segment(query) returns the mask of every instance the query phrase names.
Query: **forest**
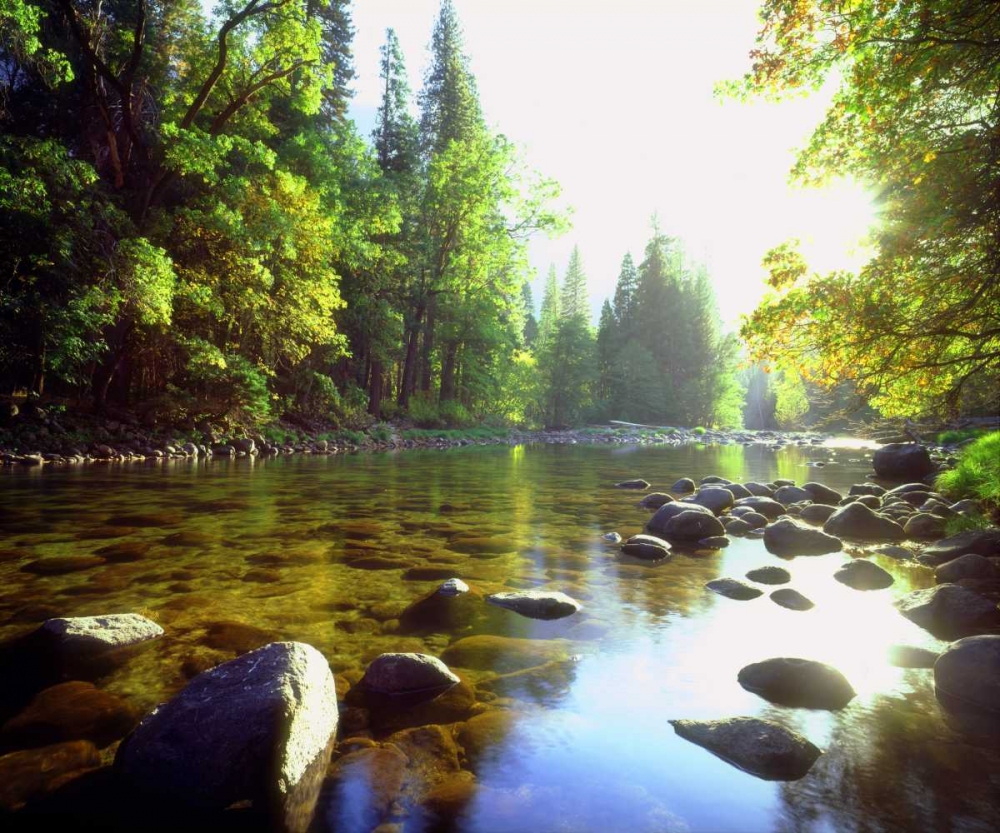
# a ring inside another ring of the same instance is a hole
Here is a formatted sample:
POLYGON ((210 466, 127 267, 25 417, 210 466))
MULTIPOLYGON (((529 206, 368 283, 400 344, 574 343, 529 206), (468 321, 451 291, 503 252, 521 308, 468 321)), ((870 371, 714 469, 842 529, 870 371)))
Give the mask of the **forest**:
POLYGON ((771 293, 735 336, 721 327, 710 273, 653 219, 640 263, 625 253, 615 291, 593 320, 582 251, 550 270, 537 308, 526 247, 532 235, 567 233, 571 220, 556 183, 527 166, 516 144, 486 120, 452 0, 443 0, 430 39, 429 64, 420 91, 411 91, 399 39, 388 29, 381 52, 381 105, 370 137, 347 116, 354 78, 350 3, 345 0, 225 0, 208 16, 198 0, 1 0, 0 28, 0 394, 58 397, 101 411, 131 408, 151 424, 259 424, 280 418, 362 426, 374 420, 408 419, 419 425, 499 424, 553 427, 610 419, 677 425, 788 427, 850 408, 892 416, 995 413, 1000 369, 1000 316, 997 100, 1000 30, 992 4, 860 3, 766 1, 751 70, 743 80, 721 85, 724 97, 781 97, 817 87, 835 71, 843 78, 831 108, 792 173, 802 183, 848 173, 878 189, 881 219, 873 259, 857 273, 813 274, 791 240, 766 255, 771 293))

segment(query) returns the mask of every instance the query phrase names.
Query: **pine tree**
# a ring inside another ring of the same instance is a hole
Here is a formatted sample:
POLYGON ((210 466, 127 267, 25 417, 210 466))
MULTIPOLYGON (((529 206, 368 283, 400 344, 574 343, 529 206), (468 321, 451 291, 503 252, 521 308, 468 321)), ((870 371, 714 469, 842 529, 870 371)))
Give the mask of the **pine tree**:
POLYGON ((620 272, 615 290, 613 312, 620 336, 623 342, 634 336, 636 294, 638 289, 639 277, 631 253, 626 253, 622 261, 620 272))
POLYGON ((529 281, 525 281, 522 287, 522 302, 524 310, 524 325, 522 331, 524 343, 527 348, 531 349, 537 340, 539 331, 539 326, 538 321, 535 315, 535 309, 532 291, 529 281))
POLYGON ((538 343, 540 348, 549 343, 554 336, 560 315, 560 291, 555 264, 551 264, 548 272, 540 315, 538 337, 538 343))
POLYGON ((483 121, 475 79, 469 69, 460 25, 451 0, 443 0, 432 35, 430 64, 419 99, 421 110, 420 132, 423 151, 428 154, 442 151, 452 141, 464 141, 483 129, 483 121))
POLYGON ((613 389, 613 374, 614 364, 617 353, 617 323, 610 301, 605 299, 601 311, 596 341, 598 373, 598 380, 595 392, 595 397, 602 402, 610 397, 613 389))
POLYGON ((578 318, 586 322, 590 321, 590 316, 586 277, 578 246, 574 246, 563 282, 560 301, 562 318, 578 318))
POLYGON ((322 63, 333 66, 333 84, 323 92, 323 112, 332 122, 341 122, 345 119, 350 100, 354 96, 350 85, 356 77, 353 59, 352 44, 354 33, 349 0, 310 0, 307 9, 307 14, 318 19, 322 30, 321 41, 322 63))
POLYGON ((410 91, 403 55, 395 31, 390 27, 386 32, 386 40, 381 49, 382 102, 377 112, 373 138, 378 162, 383 171, 399 174, 411 172, 416 165, 418 139, 416 122, 409 111, 410 91))

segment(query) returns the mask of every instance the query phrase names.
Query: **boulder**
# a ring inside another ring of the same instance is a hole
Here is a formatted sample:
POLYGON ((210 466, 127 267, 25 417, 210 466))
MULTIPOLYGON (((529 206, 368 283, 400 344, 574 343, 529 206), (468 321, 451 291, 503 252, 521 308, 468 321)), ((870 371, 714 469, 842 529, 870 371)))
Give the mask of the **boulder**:
POLYGON ((565 660, 568 653, 566 643, 560 640, 527 639, 489 635, 475 635, 460 639, 448 646, 440 657, 450 667, 495 671, 499 674, 512 672, 539 666, 548 662, 565 660))
POLYGON ((704 506, 684 501, 675 501, 661 506, 654 514, 647 523, 648 531, 655 534, 662 534, 665 530, 667 523, 674 517, 686 511, 699 512, 713 518, 713 513, 704 506))
POLYGON ((740 717, 718 720, 669 720, 679 736, 700 746, 741 769, 765 780, 788 781, 797 780, 805 776, 821 753, 819 749, 804 737, 774 722, 750 717, 740 717))
POLYGON ((993 736, 1000 734, 1000 635, 991 634, 963 638, 952 644, 939 656, 934 665, 935 694, 950 723, 961 730, 993 736))
POLYGON ((701 539, 697 543, 698 549, 715 550, 724 549, 728 547, 730 542, 728 537, 724 534, 711 536, 701 539))
POLYGON ((720 476, 713 475, 709 475, 704 477, 699 481, 700 485, 718 485, 727 486, 732 482, 728 479, 720 476))
POLYGON ((907 668, 932 668, 939 655, 937 652, 921 647, 906 645, 892 645, 887 652, 887 658, 890 664, 896 667, 907 668))
POLYGON ((924 548, 918 558, 922 563, 932 566, 937 566, 965 554, 975 554, 987 557, 994 556, 1000 556, 1000 529, 992 528, 983 530, 973 530, 959 533, 936 542, 924 548))
POLYGON ((271 830, 304 831, 309 827, 336 737, 338 715, 334 679, 326 659, 316 649, 301 643, 275 642, 196 676, 181 693, 149 714, 119 748, 114 763, 125 787, 142 796, 144 805, 182 812, 188 823, 196 812, 222 810, 236 802, 249 800, 269 814, 271 830))
POLYGON ((437 589, 437 593, 445 597, 452 597, 467 593, 469 592, 470 588, 465 582, 458 578, 452 577, 444 581, 437 589))
POLYGON ((778 605, 790 610, 797 611, 806 611, 814 608, 816 604, 799 592, 791 588, 781 588, 774 591, 770 594, 770 598, 778 605))
POLYGON ((763 567, 752 569, 746 573, 746 577, 755 582, 768 585, 774 585, 785 584, 791 580, 791 576, 789 572, 783 568, 775 566, 769 565, 763 567))
POLYGON ((639 534, 629 538, 622 547, 622 552, 627 555, 638 558, 649 560, 659 560, 669 557, 671 546, 667 541, 651 535, 639 534))
POLYGON ((874 563, 861 559, 855 559, 845 564, 835 572, 834 579, 841 583, 854 589, 863 591, 884 589, 895 583, 892 575, 874 563))
POLYGON ((745 489, 753 496, 768 497, 773 497, 774 489, 768 485, 752 481, 742 484, 745 489))
POLYGON ((737 507, 747 507, 753 511, 765 516, 769 520, 775 520, 781 515, 785 513, 786 509, 784 505, 769 497, 757 496, 753 496, 748 498, 743 498, 736 501, 734 505, 737 507))
POLYGON ((889 443, 878 449, 873 456, 873 467, 877 476, 892 480, 908 480, 922 478, 934 471, 934 465, 926 448, 920 444, 912 443, 889 443))
POLYGON ((250 455, 258 453, 254 439, 248 438, 231 439, 230 444, 237 452, 241 452, 250 455))
POLYGON ((790 518, 784 518, 766 526, 763 534, 765 547, 769 552, 780 556, 819 555, 840 551, 843 545, 839 539, 820 530, 809 527, 790 518))
POLYGON ((957 558, 938 566, 935 570, 935 578, 938 583, 956 583, 964 579, 992 579, 1000 577, 1000 569, 996 560, 972 553, 957 558))
POLYGON ((1000 625, 1000 615, 996 603, 974 591, 956 584, 941 584, 932 588, 914 591, 897 600, 894 605, 904 617, 941 639, 949 640, 980 633, 1000 625))
POLYGON ((800 518, 805 521, 812 524, 820 525, 824 524, 837 509, 835 506, 819 503, 814 503, 803 507, 800 513, 800 518))
POLYGON ((937 515, 921 512, 910 517, 906 520, 904 531, 907 537, 921 539, 932 539, 944 537, 946 530, 946 519, 937 515))
POLYGON ((872 548, 869 552, 872 554, 884 556, 895 560, 904 561, 912 560, 915 557, 912 551, 904 547, 897 545, 886 544, 872 548))
POLYGON ((705 507, 717 515, 721 514, 732 506, 735 500, 733 493, 723 486, 710 486, 702 486, 693 496, 689 497, 688 501, 705 507))
POLYGON ((772 702, 787 706, 835 710, 845 707, 855 695, 854 689, 841 672, 832 666, 813 660, 783 657, 769 659, 746 666, 738 673, 738 681, 742 687, 772 702))
POLYGON ((579 602, 562 592, 542 590, 523 590, 491 594, 485 598, 488 603, 513 611, 527 618, 545 620, 559 619, 572 615, 581 609, 579 602))
POLYGON ((843 495, 839 492, 835 490, 817 482, 808 482, 802 486, 802 489, 809 493, 814 503, 835 506, 843 499, 843 495))
POLYGON ((360 684, 367 691, 385 695, 404 695, 440 693, 459 682, 459 678, 440 660, 430 655, 415 653, 385 653, 373 660, 367 668, 360 684))
POLYGON ((616 532, 608 532, 601 535, 602 540, 610 544, 619 544, 622 542, 622 538, 620 534, 616 532))
POLYGON ((736 517, 724 518, 723 522, 727 535, 734 535, 739 536, 747 533, 754 528, 743 519, 736 517))
POLYGON ((650 509, 657 509, 663 505, 673 501, 673 497, 661 492, 654 492, 646 495, 640 502, 640 506, 650 509))
POLYGON ((670 519, 663 528, 663 534, 667 539, 683 542, 697 542, 715 536, 725 536, 725 527, 714 515, 709 512, 683 511, 670 519))
POLYGON ((748 600, 756 598, 762 595, 762 591, 737 579, 724 577, 710 581, 704 585, 706 588, 725 597, 736 600, 748 600))
POLYGON ((876 484, 868 483, 854 484, 849 488, 848 496, 874 496, 878 497, 886 493, 886 489, 876 484))
POLYGON ((740 484, 736 483, 726 484, 724 488, 731 492, 736 500, 737 499, 748 497, 752 497, 754 495, 747 488, 740 484))
MULTIPOLYGON (((25 804, 48 793, 74 774, 97 768, 101 765, 101 755, 92 743, 85 741, 75 741, 15 752, 0 757, 0 812, 12 813, 23 808, 25 804)), ((67 826, 59 825, 50 826, 39 823, 34 826, 28 825, 23 829, 67 829, 67 826)), ((9 821, 12 830, 18 827, 13 821, 9 821)))
POLYGON ((676 494, 686 494, 695 491, 696 485, 691 478, 682 478, 678 480, 670 487, 670 491, 676 494))
POLYGON ((649 488, 650 484, 646 481, 642 479, 632 479, 619 482, 615 484, 615 488, 628 489, 643 490, 649 488))
POLYGON ((808 490, 792 485, 778 487, 773 496, 773 499, 785 505, 806 501, 813 501, 813 496, 808 490))
POLYGON ((898 523, 880 515, 860 502, 854 502, 840 508, 830 516, 823 526, 825 532, 843 538, 863 540, 900 540, 906 537, 903 529, 898 523))

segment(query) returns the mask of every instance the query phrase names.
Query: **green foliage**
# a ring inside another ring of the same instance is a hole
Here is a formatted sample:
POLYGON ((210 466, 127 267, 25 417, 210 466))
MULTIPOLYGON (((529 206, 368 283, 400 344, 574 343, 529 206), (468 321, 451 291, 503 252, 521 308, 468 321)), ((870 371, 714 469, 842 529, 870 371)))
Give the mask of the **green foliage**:
POLYGON ((971 439, 977 439, 987 432, 987 429, 979 428, 969 428, 949 430, 938 433, 935 437, 935 442, 941 445, 951 445, 961 443, 971 439))
POLYGON ((706 433, 706 429, 702 426, 698 426, 692 429, 692 433, 697 436, 701 436, 706 433))
POLYGON ((962 450, 956 467, 939 475, 936 480, 936 488, 954 498, 975 498, 995 510, 1000 509, 1000 432, 992 432, 977 440, 962 450))
POLYGON ((197 419, 206 418, 238 424, 254 424, 267 421, 272 415, 272 395, 268 388, 268 373, 239 354, 225 353, 197 337, 185 342, 187 357, 183 390, 191 399, 189 415, 197 419))

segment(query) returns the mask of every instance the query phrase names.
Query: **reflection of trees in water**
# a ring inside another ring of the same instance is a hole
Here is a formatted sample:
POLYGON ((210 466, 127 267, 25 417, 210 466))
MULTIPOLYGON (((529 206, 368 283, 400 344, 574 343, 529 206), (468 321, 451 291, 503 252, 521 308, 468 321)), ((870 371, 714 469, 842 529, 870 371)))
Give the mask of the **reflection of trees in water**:
POLYGON ((812 830, 821 819, 824 828, 846 831, 906 830, 911 831, 983 831, 1000 829, 1000 749, 975 746, 945 727, 929 684, 903 698, 880 695, 864 712, 849 706, 838 718, 826 751, 805 779, 782 785, 780 792, 784 816, 775 826, 780 831, 812 830))

